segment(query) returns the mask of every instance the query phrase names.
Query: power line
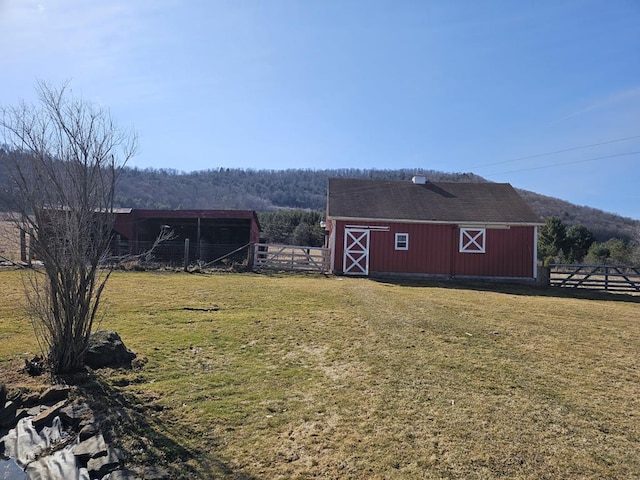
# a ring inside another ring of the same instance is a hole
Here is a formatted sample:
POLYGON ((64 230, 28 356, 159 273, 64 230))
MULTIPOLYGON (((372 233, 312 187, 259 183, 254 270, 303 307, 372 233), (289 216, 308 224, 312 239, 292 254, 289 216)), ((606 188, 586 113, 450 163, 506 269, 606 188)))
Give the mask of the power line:
POLYGON ((633 136, 617 139, 582 146, 578 146, 565 149, 544 153, 527 156, 501 161, 486 164, 470 167, 470 169, 475 169, 479 168, 524 160, 557 154, 562 153, 604 145, 628 140, 640 138, 640 135, 633 136))
POLYGON ((550 168, 593 161, 623 156, 627 156, 631 155, 640 154, 640 151, 636 151, 634 152, 630 152, 597 157, 586 159, 573 161, 541 166, 522 169, 484 175, 487 177, 502 175, 513 173, 517 173, 535 170, 545 169, 550 168))

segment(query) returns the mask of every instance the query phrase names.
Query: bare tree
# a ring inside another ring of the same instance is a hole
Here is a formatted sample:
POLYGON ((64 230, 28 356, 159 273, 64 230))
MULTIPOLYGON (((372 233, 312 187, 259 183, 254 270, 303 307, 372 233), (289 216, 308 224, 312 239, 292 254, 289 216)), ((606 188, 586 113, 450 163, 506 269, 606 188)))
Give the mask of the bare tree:
POLYGON ((136 153, 137 139, 135 133, 117 128, 107 110, 74 96, 67 84, 56 88, 40 82, 37 87, 39 101, 35 106, 23 103, 19 107, 2 107, 0 125, 12 158, 8 174, 9 182, 7 197, 14 212, 14 223, 29 235, 34 258, 42 262, 42 268, 32 270, 25 284, 29 309, 37 338, 54 374, 69 372, 82 368, 92 328, 97 318, 102 293, 111 271, 103 265, 110 248, 112 233, 116 179, 123 166, 136 153))

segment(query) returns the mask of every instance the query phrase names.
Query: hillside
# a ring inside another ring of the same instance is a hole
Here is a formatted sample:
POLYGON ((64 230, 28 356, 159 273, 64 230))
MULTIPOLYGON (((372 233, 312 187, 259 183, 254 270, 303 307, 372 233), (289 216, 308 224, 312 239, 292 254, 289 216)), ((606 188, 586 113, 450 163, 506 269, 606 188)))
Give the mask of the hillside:
POLYGON ((640 225, 640 221, 586 206, 579 206, 566 201, 524 190, 517 189, 519 193, 536 213, 543 218, 554 216, 559 218, 568 226, 579 224, 586 226, 594 235, 598 241, 605 241, 611 238, 618 238, 627 240, 636 238, 640 225))
MULTIPOLYGON (((318 170, 303 169, 273 170, 219 169, 185 173, 175 170, 124 168, 118 188, 117 201, 119 207, 158 209, 251 209, 260 212, 268 212, 283 209, 303 209, 321 211, 325 209, 327 178, 334 177, 408 180, 416 171, 407 169, 387 170, 336 169, 318 170)), ((540 217, 557 216, 567 225, 582 224, 592 231, 600 242, 612 238, 633 239, 640 222, 584 206, 579 206, 554 198, 527 191, 519 191, 540 217)), ((422 171, 430 181, 467 182, 485 182, 483 178, 470 173, 448 173, 433 171, 422 171)), ((0 148, 0 186, 7 181, 3 171, 8 161, 8 153, 0 148)), ((8 203, 3 203, 0 195, 0 211, 8 210, 8 203)))
MULTIPOLYGON (((325 209, 327 180, 331 177, 340 177, 403 180, 411 178, 414 170, 370 170, 348 169, 326 170, 293 169, 285 170, 259 170, 223 169, 184 173, 171 170, 137 169, 126 168, 119 183, 118 201, 122 206, 146 208, 245 208, 260 211, 271 211, 283 208, 297 208, 315 210, 325 209)), ((452 174, 430 171, 427 176, 433 181, 485 181, 480 177, 470 174, 452 174)))

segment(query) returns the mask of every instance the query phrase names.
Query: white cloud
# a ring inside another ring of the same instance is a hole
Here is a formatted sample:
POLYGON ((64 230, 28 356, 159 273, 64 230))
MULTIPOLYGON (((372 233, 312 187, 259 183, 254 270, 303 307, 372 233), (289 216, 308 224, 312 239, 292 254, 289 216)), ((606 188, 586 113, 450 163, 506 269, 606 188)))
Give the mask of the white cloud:
POLYGON ((573 112, 561 119, 564 120, 571 118, 621 105, 628 106, 629 102, 640 98, 640 86, 623 90, 594 100, 585 107, 573 112))

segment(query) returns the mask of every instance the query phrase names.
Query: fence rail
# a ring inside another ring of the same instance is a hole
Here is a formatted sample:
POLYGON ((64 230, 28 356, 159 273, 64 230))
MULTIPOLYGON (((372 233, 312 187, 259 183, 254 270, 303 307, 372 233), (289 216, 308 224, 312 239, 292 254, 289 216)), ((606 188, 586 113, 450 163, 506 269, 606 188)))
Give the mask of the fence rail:
POLYGON ((325 272, 329 270, 329 249, 320 247, 298 246, 259 243, 254 245, 254 260, 253 264, 255 269, 272 269, 298 271, 308 271, 325 272))
POLYGON ((603 290, 615 292, 629 292, 640 293, 640 271, 634 267, 630 267, 603 265, 583 265, 561 264, 551 264, 549 273, 550 286, 577 288, 581 288, 603 290))
POLYGON ((143 261, 175 266, 188 265, 212 266, 227 263, 240 263, 247 262, 251 244, 242 244, 238 243, 228 244, 210 244, 190 242, 188 238, 163 242, 154 247, 154 243, 138 241, 124 242, 117 242, 112 248, 114 256, 123 256, 128 255, 137 256, 143 261))

